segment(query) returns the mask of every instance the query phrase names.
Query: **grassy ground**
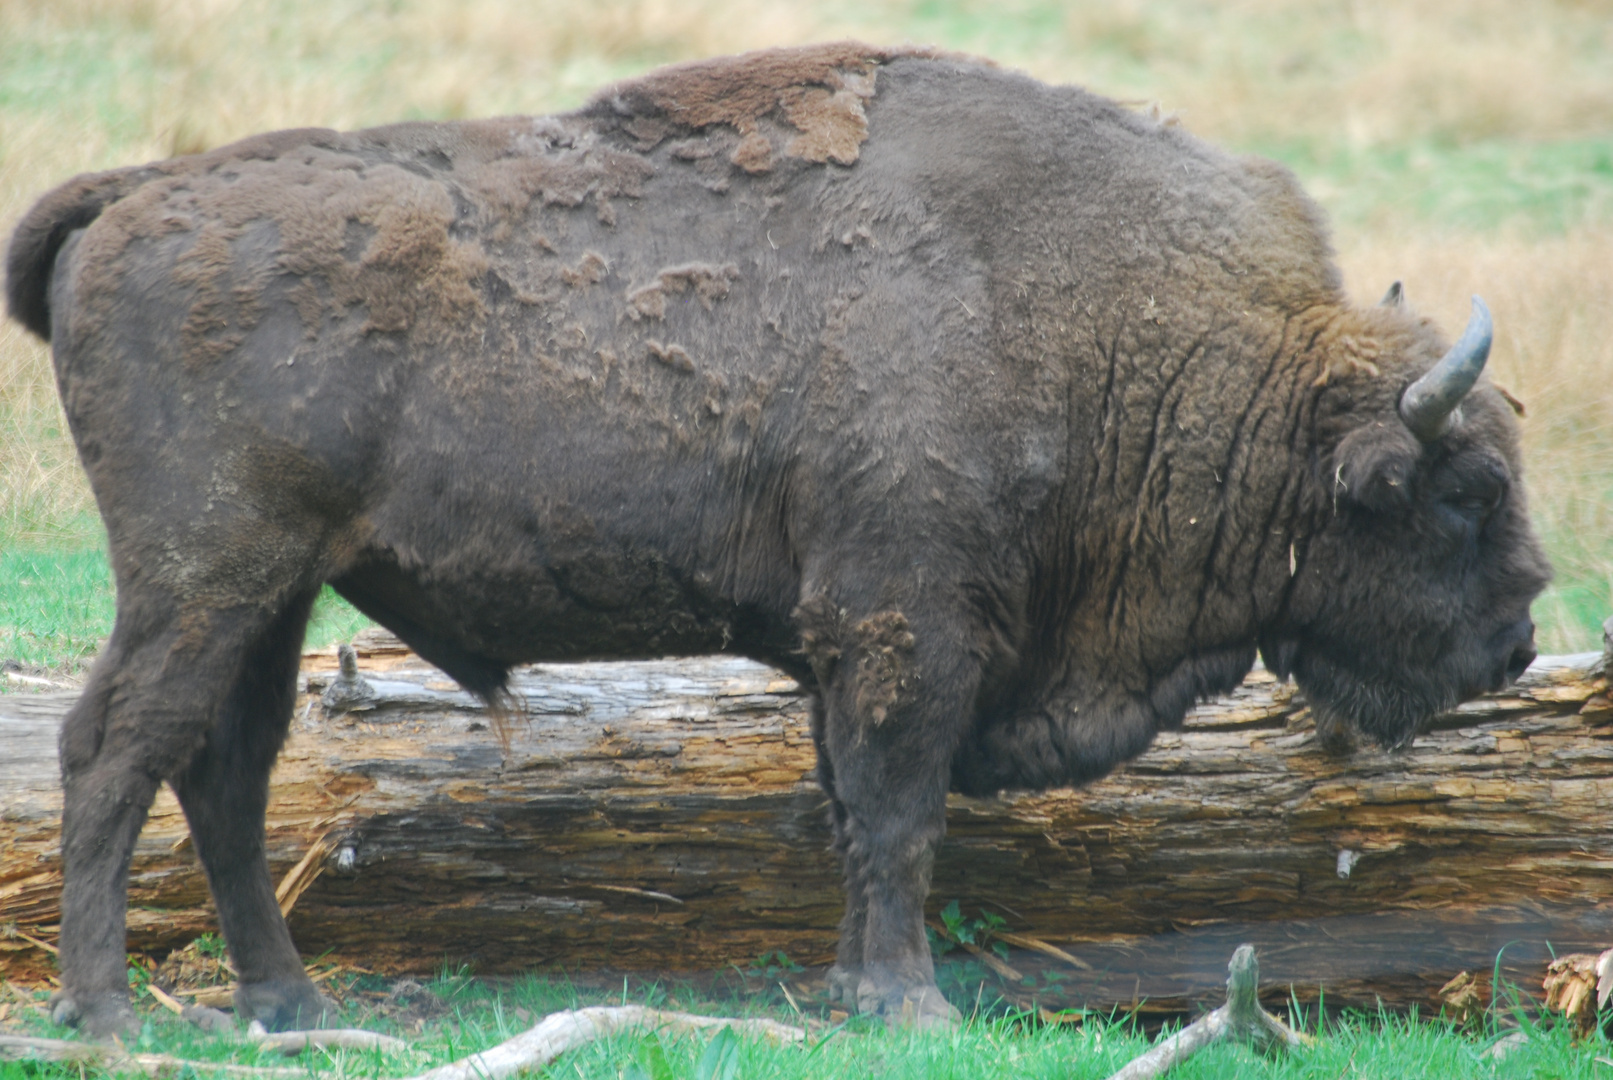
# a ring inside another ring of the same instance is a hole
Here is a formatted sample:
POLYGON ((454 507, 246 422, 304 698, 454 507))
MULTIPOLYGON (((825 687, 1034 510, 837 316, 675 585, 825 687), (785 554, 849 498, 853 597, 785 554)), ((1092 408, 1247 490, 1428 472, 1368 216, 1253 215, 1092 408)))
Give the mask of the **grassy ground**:
MULTIPOLYGON (((1103 1078, 1145 1050, 1151 1039, 1123 1017, 1092 1017, 1079 1024, 1044 1024, 1023 1013, 975 1009, 973 994, 956 997, 969 1019, 961 1030, 936 1036, 886 1031, 879 1023, 841 1017, 808 1005, 798 1013, 768 981, 740 971, 724 985, 632 982, 613 987, 578 984, 564 978, 529 978, 492 982, 451 975, 420 983, 363 977, 341 983, 348 1022, 402 1037, 411 1045, 403 1052, 308 1052, 299 1059, 311 1076, 355 1079, 409 1076, 475 1053, 520 1033, 551 1012, 587 1005, 639 1004, 711 1015, 765 1016, 794 1025, 810 1022, 806 1045, 780 1047, 742 1039, 643 1032, 602 1040, 558 1058, 542 1075, 587 1080, 800 1080, 857 1076, 922 1080, 1011 1080, 1103 1078)), ((1314 1049, 1269 1057, 1232 1045, 1212 1047, 1170 1071, 1173 1080, 1237 1077, 1294 1080, 1338 1080, 1343 1077, 1420 1078, 1601 1078, 1613 1049, 1599 1033, 1576 1043, 1568 1026, 1536 1025, 1526 1017, 1489 1017, 1464 1029, 1442 1021, 1350 1012, 1318 1023, 1316 1015, 1289 1017, 1319 1039, 1314 1049), (1497 1062, 1483 1054, 1521 1020, 1529 1041, 1497 1062)), ((207 1036, 152 1005, 142 1032, 128 1047, 134 1052, 161 1053, 190 1061, 283 1067, 288 1060, 235 1039, 207 1036)), ((0 1080, 83 1080, 78 1066, 0 1063, 0 1080)), ((59 1037, 21 994, 12 994, 12 1030, 59 1037)), ((147 977, 138 968, 131 973, 137 985, 147 977)))
MULTIPOLYGON (((78 172, 202 149, 266 128, 313 124, 347 128, 401 119, 547 111, 577 104, 601 83, 667 61, 770 44, 843 36, 937 42, 1137 102, 1158 102, 1200 135, 1288 162, 1330 211, 1347 280, 1358 300, 1374 300, 1392 279, 1404 278, 1413 302, 1454 330, 1465 320, 1468 294, 1482 292, 1498 317, 1494 376, 1530 405, 1525 438, 1533 509, 1559 573, 1537 610, 1542 649, 1559 653, 1597 647, 1600 620, 1613 610, 1613 333, 1613 110, 1613 9, 1607 0, 1572 0, 1524 5, 1498 0, 1347 0, 1319 5, 1290 0, 1053 2, 1049 0, 603 0, 585 5, 562 0, 0 0, 0 232, 47 187, 78 172)), ((45 349, 8 322, 0 335, 0 658, 61 670, 78 666, 109 627, 110 599, 93 507, 62 426, 45 349)), ((351 609, 327 601, 318 635, 327 640, 363 622, 351 609)))

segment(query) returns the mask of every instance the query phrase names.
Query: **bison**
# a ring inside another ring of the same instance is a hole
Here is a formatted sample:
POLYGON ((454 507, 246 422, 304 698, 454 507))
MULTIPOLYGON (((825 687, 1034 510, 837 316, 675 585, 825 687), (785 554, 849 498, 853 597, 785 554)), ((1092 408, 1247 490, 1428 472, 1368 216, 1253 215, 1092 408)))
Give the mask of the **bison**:
POLYGON ((1534 656, 1529 607, 1550 573, 1525 511, 1515 417, 1482 373, 1491 327, 1482 303, 1454 346, 1391 293, 1369 309, 1347 302, 1320 212, 1280 165, 1230 154, 1104 98, 940 52, 837 43, 673 66, 605 89, 579 110, 557 116, 271 133, 198 155, 76 178, 45 196, 17 226, 6 264, 10 313, 52 345, 61 398, 105 524, 117 590, 116 626, 61 734, 64 875, 57 1019, 103 1034, 132 1023, 123 960, 130 851, 160 782, 178 793, 239 975, 238 1011, 277 1028, 323 1012, 276 905, 262 840, 269 771, 289 727, 303 628, 325 582, 468 689, 497 704, 512 664, 730 651, 782 667, 815 691, 814 736, 847 896, 831 990, 854 1008, 924 1025, 956 1016, 937 990, 922 915, 948 794, 1083 783, 1137 754, 1199 698, 1232 689, 1257 660, 1299 682, 1328 731, 1352 727, 1389 746, 1407 741, 1425 718, 1518 675, 1534 656))

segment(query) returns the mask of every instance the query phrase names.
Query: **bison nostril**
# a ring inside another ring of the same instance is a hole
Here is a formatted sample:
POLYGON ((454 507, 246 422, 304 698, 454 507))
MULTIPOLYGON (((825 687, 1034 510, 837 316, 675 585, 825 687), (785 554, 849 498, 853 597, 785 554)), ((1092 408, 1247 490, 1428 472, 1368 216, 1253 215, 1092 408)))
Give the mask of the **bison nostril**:
POLYGON ((1534 644, 1534 625, 1531 619, 1525 618, 1507 626, 1492 637, 1490 644, 1495 665, 1492 669, 1492 691, 1501 689, 1506 685, 1516 681, 1534 660, 1537 654, 1534 644))
POLYGON ((1536 658, 1537 653, 1532 644, 1527 644, 1514 649, 1507 665, 1507 678, 1509 682, 1516 680, 1536 658))

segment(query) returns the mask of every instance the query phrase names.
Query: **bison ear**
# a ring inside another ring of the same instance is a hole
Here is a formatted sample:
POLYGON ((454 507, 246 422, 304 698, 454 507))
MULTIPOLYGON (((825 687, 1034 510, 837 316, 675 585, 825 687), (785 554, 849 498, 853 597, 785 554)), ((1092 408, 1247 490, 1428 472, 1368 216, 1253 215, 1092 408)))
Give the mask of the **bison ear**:
POLYGON ((1413 475, 1422 447, 1404 426, 1373 423, 1357 429, 1343 439, 1335 452, 1332 481, 1334 502, 1348 501, 1375 511, 1389 511, 1409 504, 1413 475))
POLYGON ((1405 301, 1402 282, 1397 280, 1393 283, 1380 301, 1378 306, 1397 308, 1402 307, 1405 301))

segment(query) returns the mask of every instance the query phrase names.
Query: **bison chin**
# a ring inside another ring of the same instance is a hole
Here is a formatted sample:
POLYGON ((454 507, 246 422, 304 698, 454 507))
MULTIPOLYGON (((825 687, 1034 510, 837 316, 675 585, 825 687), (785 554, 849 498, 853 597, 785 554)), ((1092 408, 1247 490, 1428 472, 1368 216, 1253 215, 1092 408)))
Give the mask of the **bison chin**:
POLYGON ((1407 747, 1433 716, 1454 706, 1459 700, 1453 695, 1443 700, 1429 701, 1427 693, 1385 683, 1368 683, 1324 661, 1296 679, 1309 700, 1319 740, 1328 753, 1347 754, 1356 750, 1360 739, 1368 739, 1388 751, 1407 747))
POLYGON ((1330 751, 1347 752, 1354 749, 1357 734, 1391 751, 1408 745, 1433 717, 1485 692, 1498 690, 1514 681, 1534 659, 1533 624, 1526 617, 1499 630, 1486 641, 1447 653, 1441 662, 1411 669, 1365 673, 1320 651, 1303 648, 1276 650, 1283 662, 1273 666, 1280 676, 1291 672, 1311 703, 1319 738, 1330 751))

